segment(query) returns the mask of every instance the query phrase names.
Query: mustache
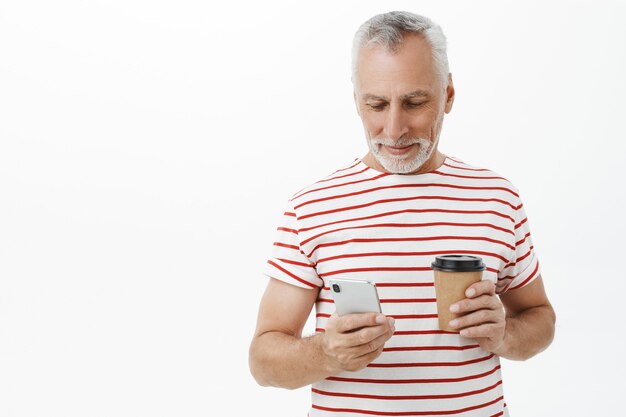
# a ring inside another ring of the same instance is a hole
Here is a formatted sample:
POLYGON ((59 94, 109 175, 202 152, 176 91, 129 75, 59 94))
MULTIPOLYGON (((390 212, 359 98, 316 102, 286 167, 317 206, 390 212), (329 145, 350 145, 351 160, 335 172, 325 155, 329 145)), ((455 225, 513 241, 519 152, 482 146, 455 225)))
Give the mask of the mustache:
POLYGON ((409 146, 415 144, 426 145, 430 144, 430 141, 424 138, 414 138, 402 139, 395 141, 390 139, 384 138, 373 138, 372 141, 373 144, 394 147, 399 147, 397 148, 409 146))

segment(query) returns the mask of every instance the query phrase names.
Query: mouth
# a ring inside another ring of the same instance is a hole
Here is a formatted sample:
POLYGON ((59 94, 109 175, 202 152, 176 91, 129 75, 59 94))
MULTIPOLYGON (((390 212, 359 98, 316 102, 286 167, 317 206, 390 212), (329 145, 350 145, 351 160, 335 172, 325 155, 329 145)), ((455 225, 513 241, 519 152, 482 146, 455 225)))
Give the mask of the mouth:
POLYGON ((398 156, 406 155, 412 148, 412 147, 417 144, 410 144, 410 145, 403 147, 395 147, 386 145, 382 145, 383 148, 385 148, 386 152, 393 155, 398 156))

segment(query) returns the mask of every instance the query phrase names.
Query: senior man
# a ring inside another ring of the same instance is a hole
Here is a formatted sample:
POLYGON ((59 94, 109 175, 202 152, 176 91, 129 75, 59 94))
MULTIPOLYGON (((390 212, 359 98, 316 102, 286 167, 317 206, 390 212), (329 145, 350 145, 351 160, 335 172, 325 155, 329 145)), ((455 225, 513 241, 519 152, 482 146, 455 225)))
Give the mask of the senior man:
POLYGON ((516 187, 490 170, 478 168, 439 152, 438 143, 444 115, 452 110, 455 92, 447 61, 445 37, 440 28, 427 18, 405 12, 391 12, 370 18, 356 33, 353 49, 354 100, 365 131, 370 152, 299 192, 289 199, 265 273, 270 278, 260 306, 257 328, 250 349, 250 370, 259 384, 293 389, 312 384, 312 404, 308 416, 419 415, 507 416, 499 357, 523 361, 546 348, 553 339, 555 314, 545 293, 526 215, 516 187), (456 253, 481 256, 487 266, 481 282, 469 286, 464 299, 450 308, 463 316, 450 322, 457 332, 439 330, 431 263, 437 255, 456 253), (383 314, 370 313, 336 316, 328 283, 329 278, 365 279, 377 283, 383 314), (316 308, 316 335, 303 337, 301 332, 314 304, 316 308))

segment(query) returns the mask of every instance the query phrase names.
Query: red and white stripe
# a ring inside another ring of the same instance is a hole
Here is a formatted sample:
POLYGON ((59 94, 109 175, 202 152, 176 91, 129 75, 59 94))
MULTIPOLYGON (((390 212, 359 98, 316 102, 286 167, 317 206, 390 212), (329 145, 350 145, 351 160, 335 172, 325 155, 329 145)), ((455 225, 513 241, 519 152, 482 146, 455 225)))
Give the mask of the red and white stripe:
POLYGON ((328 278, 365 279, 376 283, 384 313, 396 319, 396 333, 386 344, 382 355, 362 371, 338 374, 313 384, 310 416, 426 416, 457 415, 466 417, 507 416, 499 358, 483 350, 474 340, 461 337, 457 332, 439 331, 431 263, 437 255, 457 253, 481 256, 487 267, 482 278, 495 282, 498 294, 526 285, 539 275, 539 266, 532 242, 527 219, 518 191, 510 182, 489 170, 475 168, 449 156, 438 170, 423 175, 392 175, 373 170, 358 160, 297 193, 289 200, 264 274, 301 287, 319 290, 316 306, 316 330, 323 333, 328 318, 335 310, 328 284, 328 278))

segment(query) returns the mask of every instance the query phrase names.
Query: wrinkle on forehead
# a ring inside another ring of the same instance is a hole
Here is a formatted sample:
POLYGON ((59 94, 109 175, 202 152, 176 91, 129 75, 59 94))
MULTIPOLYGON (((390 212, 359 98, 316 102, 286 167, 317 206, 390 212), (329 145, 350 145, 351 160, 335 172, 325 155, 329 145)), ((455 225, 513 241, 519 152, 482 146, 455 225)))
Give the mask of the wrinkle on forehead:
POLYGON ((388 99, 387 95, 391 94, 395 97, 403 99, 424 95, 433 95, 441 83, 435 65, 430 44, 422 36, 408 36, 396 51, 390 51, 382 45, 374 45, 363 48, 358 57, 356 81, 355 86, 357 91, 388 99))

